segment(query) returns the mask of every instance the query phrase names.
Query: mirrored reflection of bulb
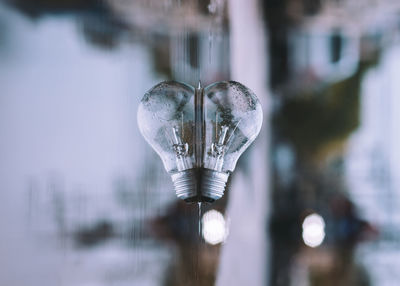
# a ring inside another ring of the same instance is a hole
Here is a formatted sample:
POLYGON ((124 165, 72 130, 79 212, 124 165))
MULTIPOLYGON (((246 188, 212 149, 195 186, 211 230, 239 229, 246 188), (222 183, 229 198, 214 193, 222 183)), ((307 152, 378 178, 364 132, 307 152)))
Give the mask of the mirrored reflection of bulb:
POLYGON ((202 218, 202 235, 205 241, 210 244, 215 245, 224 242, 226 239, 228 234, 228 230, 225 218, 221 213, 215 210, 210 210, 205 213, 202 218))
POLYGON ((303 223, 302 226, 303 230, 302 235, 304 243, 308 246, 312 247, 316 247, 322 244, 323 241, 325 237, 325 223, 323 218, 319 215, 314 213, 314 214, 309 215, 305 218, 303 223))
POLYGON ((240 83, 229 81, 218 82, 203 88, 199 84, 198 88, 174 81, 160 82, 144 95, 138 110, 138 122, 141 132, 147 141, 162 159, 165 168, 170 174, 178 197, 188 202, 194 202, 198 201, 211 202, 222 196, 230 173, 233 171, 240 156, 254 140, 260 131, 263 117, 261 107, 257 98, 254 93, 240 83))

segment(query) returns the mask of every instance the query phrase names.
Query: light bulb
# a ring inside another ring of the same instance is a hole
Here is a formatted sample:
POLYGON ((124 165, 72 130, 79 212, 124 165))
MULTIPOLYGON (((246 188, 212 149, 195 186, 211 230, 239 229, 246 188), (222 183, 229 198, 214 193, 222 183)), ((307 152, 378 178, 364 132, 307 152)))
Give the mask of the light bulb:
POLYGON ((197 88, 175 81, 166 81, 156 85, 145 94, 139 106, 138 113, 138 122, 140 131, 146 140, 160 156, 166 170, 171 176, 178 197, 188 202, 212 202, 222 197, 229 175, 233 171, 240 156, 254 140, 257 136, 261 128, 263 115, 261 106, 255 94, 242 84, 232 81, 224 81, 215 83, 203 88, 200 84, 197 88))

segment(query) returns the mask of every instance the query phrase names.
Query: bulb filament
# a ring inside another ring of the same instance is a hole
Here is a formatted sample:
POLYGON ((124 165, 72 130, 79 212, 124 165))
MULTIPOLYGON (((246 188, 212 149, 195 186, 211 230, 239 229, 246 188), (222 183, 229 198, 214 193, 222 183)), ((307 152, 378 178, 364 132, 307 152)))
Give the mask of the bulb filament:
POLYGON ((222 170, 223 160, 223 156, 225 152, 226 148, 226 144, 224 143, 226 138, 227 133, 229 128, 226 126, 222 126, 219 134, 219 138, 217 143, 215 143, 215 142, 211 144, 211 156, 215 158, 213 163, 211 167, 215 170, 220 171, 222 170))
POLYGON ((178 171, 181 171, 189 168, 189 165, 185 157, 187 156, 188 150, 188 144, 183 142, 181 137, 179 134, 178 127, 176 126, 174 127, 173 128, 173 132, 175 144, 173 144, 174 151, 176 152, 177 165, 178 171))

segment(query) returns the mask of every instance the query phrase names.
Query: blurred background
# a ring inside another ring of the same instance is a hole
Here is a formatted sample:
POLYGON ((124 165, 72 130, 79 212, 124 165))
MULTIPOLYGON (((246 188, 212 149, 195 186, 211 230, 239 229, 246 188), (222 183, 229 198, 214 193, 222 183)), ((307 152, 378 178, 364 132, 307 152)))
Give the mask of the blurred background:
POLYGON ((400 2, 388 0, 99 0, 3 0, 0 4, 0 286, 42 285, 88 286, 163 285, 167 286, 244 285, 296 286, 365 285, 392 286, 400 282, 400 211, 400 134, 396 127, 400 120, 400 2), (171 181, 160 160, 139 133, 136 115, 138 105, 144 93, 157 83, 168 78, 196 85, 199 79, 206 85, 219 80, 234 80, 245 84, 257 94, 264 108, 264 124, 260 136, 239 161, 236 171, 231 175, 225 196, 214 204, 203 206, 200 216, 196 205, 186 204, 176 198, 171 181), (200 219, 203 231, 197 232, 200 219))

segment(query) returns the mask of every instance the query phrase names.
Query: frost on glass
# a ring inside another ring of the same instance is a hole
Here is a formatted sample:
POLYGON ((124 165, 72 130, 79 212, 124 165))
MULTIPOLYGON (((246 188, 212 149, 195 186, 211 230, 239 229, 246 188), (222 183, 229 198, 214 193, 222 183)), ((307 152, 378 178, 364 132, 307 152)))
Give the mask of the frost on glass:
POLYGON ((262 122, 262 110, 258 100, 254 93, 240 83, 231 81, 218 82, 204 88, 200 87, 196 88, 172 80, 158 84, 146 93, 139 107, 138 118, 140 130, 147 141, 159 155, 163 161, 165 169, 170 173, 178 196, 186 199, 190 196, 199 196, 203 198, 215 197, 219 198, 222 194, 229 175, 235 168, 238 158, 254 140, 260 131, 262 122))
POLYGON ((162 159, 165 169, 169 172, 175 172, 180 169, 189 168, 193 168, 193 150, 192 146, 194 118, 193 102, 194 88, 179 82, 170 81, 160 83, 155 86, 145 94, 139 106, 138 115, 139 128, 145 138, 162 159), (183 166, 178 167, 181 163, 183 166))
POLYGON ((243 85, 237 82, 229 81, 225 81, 212 84, 205 88, 206 104, 206 149, 204 161, 206 168, 214 169, 218 171, 231 172, 235 169, 236 163, 239 157, 254 140, 260 131, 262 122, 262 110, 257 98, 253 92, 243 85))

